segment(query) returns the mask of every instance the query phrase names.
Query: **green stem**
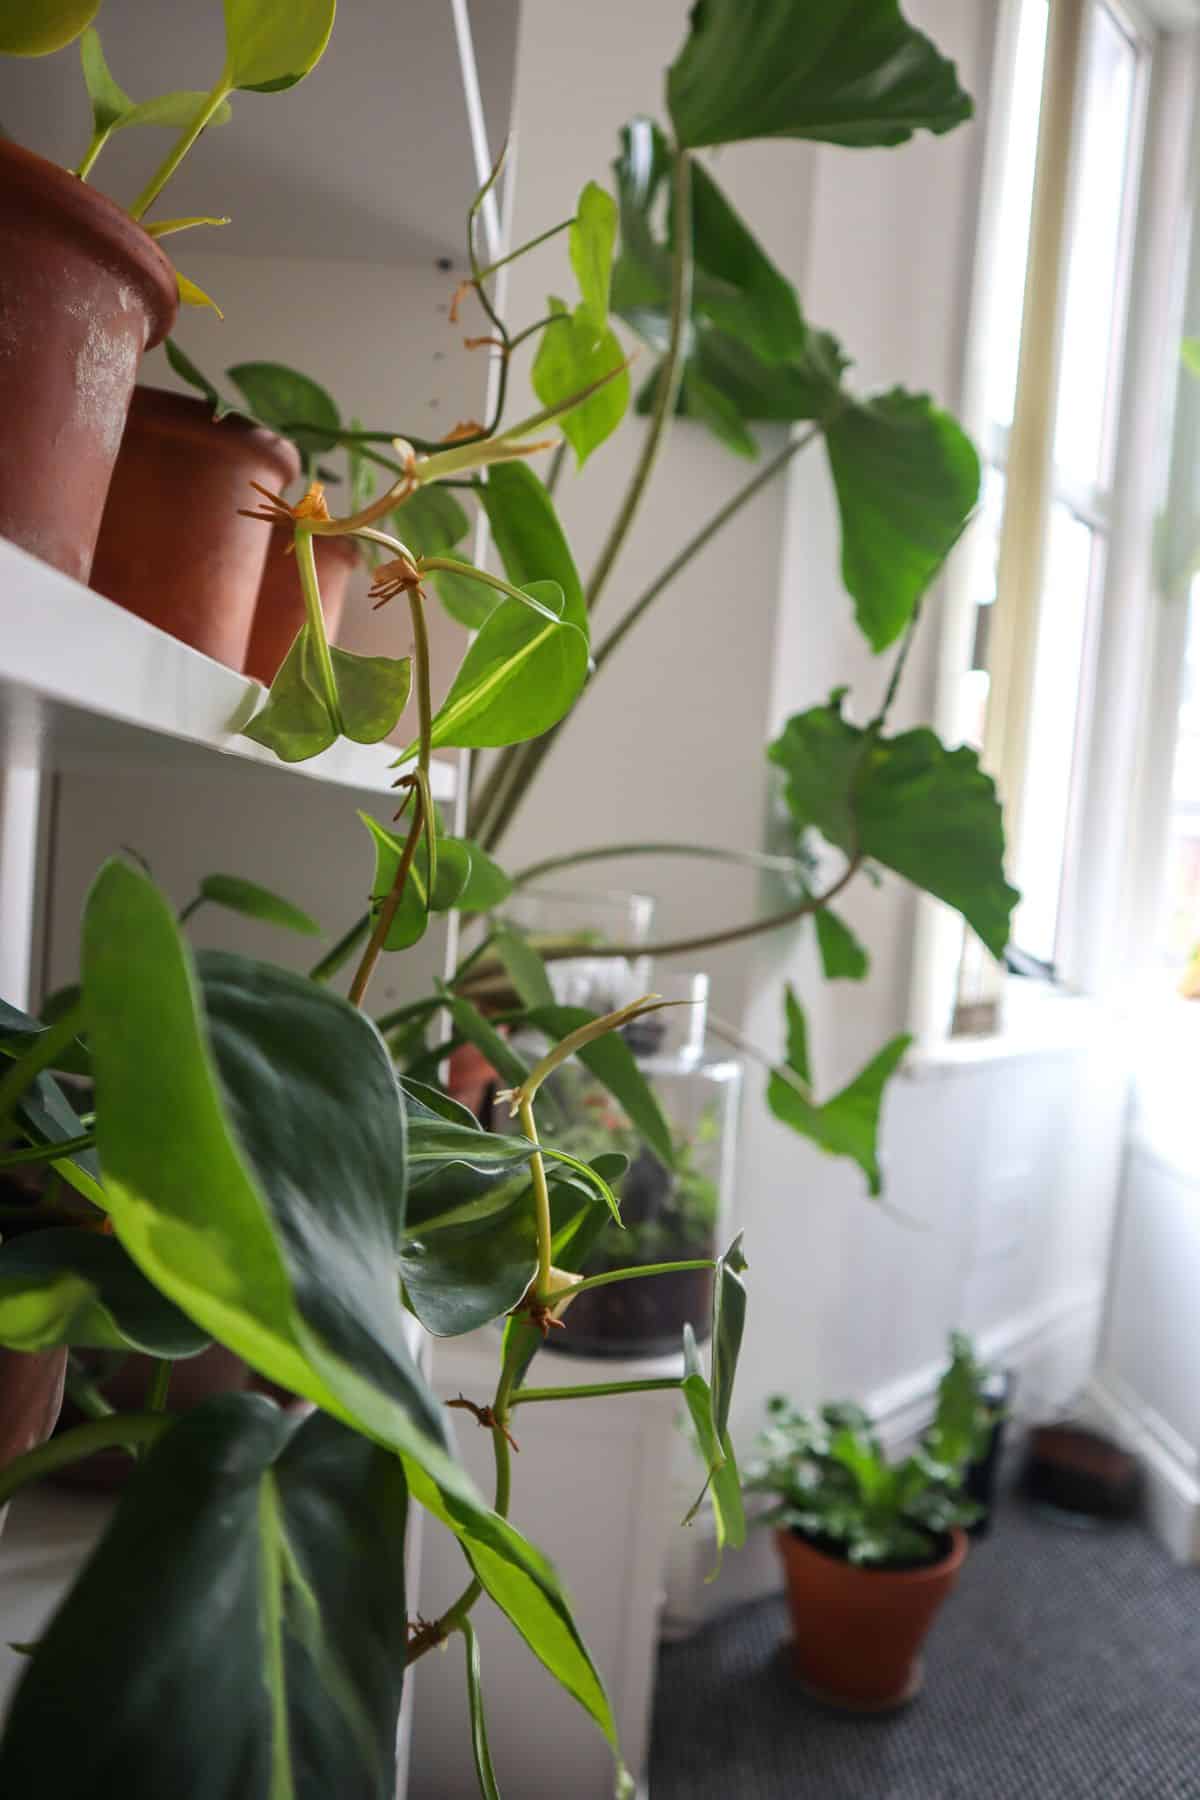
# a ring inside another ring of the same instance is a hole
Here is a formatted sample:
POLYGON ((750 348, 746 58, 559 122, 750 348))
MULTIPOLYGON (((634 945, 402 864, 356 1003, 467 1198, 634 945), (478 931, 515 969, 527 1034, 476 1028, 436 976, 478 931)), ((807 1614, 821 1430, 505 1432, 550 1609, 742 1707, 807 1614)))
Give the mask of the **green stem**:
POLYGON ((423 557, 420 562, 421 574, 444 571, 480 582, 546 617, 549 622, 561 622, 553 610, 537 603, 526 592, 477 565, 462 562, 456 559, 442 556, 423 557))
POLYGON ((95 1143, 95 1136, 89 1132, 60 1142, 41 1144, 0 1154, 0 1170, 45 1162, 53 1162, 93 1147, 95 1143))
POLYGON ((110 126, 95 133, 81 162, 76 171, 77 178, 82 181, 86 180, 96 160, 111 134, 112 127, 110 126))
POLYGON ((654 469, 666 428, 676 409, 683 369, 685 339, 690 312, 692 277, 691 168, 688 152, 677 148, 674 157, 674 242, 669 343, 665 361, 660 371, 653 410, 642 449, 621 506, 587 586, 586 598, 589 611, 595 607, 626 539, 654 469))
POLYGON ((808 866, 797 858, 774 854, 668 842, 649 842, 599 846, 592 849, 549 858, 531 865, 510 876, 513 886, 520 887, 558 871, 599 861, 646 856, 678 856, 720 861, 761 871, 795 876, 805 874, 808 866))
POLYGON ((311 529, 297 522, 294 533, 295 556, 305 602, 307 623, 327 706, 339 735, 344 735, 337 684, 325 627, 311 529))
POLYGON ((392 887, 384 900, 347 996, 353 1006, 361 1007, 373 971, 400 903, 424 825, 424 806, 419 790, 414 802, 414 813, 392 887))
POLYGON ((679 1390, 681 1379, 668 1377, 628 1381, 535 1389, 523 1388, 514 1395, 512 1402, 514 1407, 525 1403, 616 1396, 641 1392, 679 1390))
POLYGON ((0 1130, 7 1124, 20 1097, 42 1072, 54 1066, 59 1056, 77 1035, 83 1016, 82 1004, 76 1004, 34 1038, 31 1048, 13 1062, 0 1082, 0 1130))
POLYGON ((73 1357, 69 1356, 64 1390, 75 1406, 90 1419, 104 1419, 113 1416, 115 1409, 105 1398, 93 1381, 76 1365, 73 1357))
MULTIPOLYGON (((550 1201, 543 1157, 539 1149, 532 1158, 529 1165, 534 1197, 538 1266, 534 1293, 543 1301, 549 1297, 551 1277, 551 1256, 553 1229, 551 1219, 550 1201)), ((532 1101, 523 1097, 518 1105, 522 1131, 532 1143, 539 1143, 532 1101)))
POLYGON ((572 1285, 556 1290, 553 1296, 555 1306, 577 1294, 602 1286, 631 1280, 674 1273, 716 1269, 716 1262, 712 1259, 691 1259, 668 1263, 610 1271, 582 1279, 572 1285))
POLYGON ((509 355, 530 338, 557 322, 569 320, 572 315, 565 312, 545 316, 524 328, 511 338, 508 348, 509 355))
POLYGON ((573 216, 549 228, 523 245, 507 254, 491 264, 474 272, 472 278, 473 283, 479 283, 489 278, 499 270, 567 229, 575 222, 573 216))
MULTIPOLYGON (((431 689, 430 648, 422 594, 410 589, 409 596, 411 620, 414 638, 414 656, 418 710, 419 739, 418 768, 426 780, 427 827, 431 837, 430 850, 432 859, 433 851, 432 836, 435 826, 427 785, 431 759, 432 704, 431 689)), ((430 876, 431 890, 435 877, 435 871, 431 859, 430 876)))
POLYGON ((202 104, 196 119, 188 126, 129 210, 133 220, 139 220, 162 191, 190 149, 231 91, 231 85, 224 74, 202 104))
POLYGON ((112 1415, 89 1421, 55 1437, 18 1458, 0 1471, 0 1506, 27 1484, 98 1451, 114 1447, 124 1447, 132 1452, 153 1441, 174 1422, 169 1416, 159 1413, 112 1415))
POLYGON ((170 1359, 161 1358, 156 1361, 148 1386, 146 1400, 146 1410, 151 1413, 162 1414, 165 1410, 174 1365, 170 1359))
POLYGON ((321 959, 309 970, 309 979, 318 982, 328 981, 343 966, 368 932, 370 924, 370 913, 363 913, 321 959))
POLYGON ((178 924, 183 927, 205 902, 206 896, 202 894, 197 894, 182 908, 178 916, 178 924))

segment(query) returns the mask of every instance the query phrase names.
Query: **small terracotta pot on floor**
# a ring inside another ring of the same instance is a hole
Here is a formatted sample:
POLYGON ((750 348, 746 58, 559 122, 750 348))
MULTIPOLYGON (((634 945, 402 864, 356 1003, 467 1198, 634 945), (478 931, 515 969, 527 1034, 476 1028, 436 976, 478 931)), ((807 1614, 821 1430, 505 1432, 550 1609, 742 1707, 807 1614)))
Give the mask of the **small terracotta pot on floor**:
POLYGON ((968 1547, 965 1531, 954 1529, 945 1555, 932 1564, 902 1571, 862 1567, 826 1553, 793 1531, 777 1531, 776 1540, 784 1565, 793 1626, 793 1666, 798 1677, 812 1696, 828 1704, 865 1712, 890 1710, 913 1698, 922 1684, 921 1649, 940 1607, 956 1583, 968 1547))
POLYGON ((231 415, 216 423, 207 401, 142 386, 135 391, 105 510, 92 571, 93 588, 198 650, 239 671, 243 667, 270 537, 261 522, 239 516, 239 509, 257 504, 251 481, 278 492, 297 478, 300 465, 295 447, 277 434, 231 415))
MULTIPOLYGON (((306 618, 305 603, 293 548, 293 533, 287 526, 279 525, 269 529, 267 556, 254 613, 243 671, 269 687, 306 618)), ((333 642, 340 624, 349 579, 360 558, 357 549, 350 539, 313 537, 313 545, 327 638, 333 642)))
POLYGON ((179 306, 174 268, 154 240, 116 204, 67 171, 10 142, 0 140, 0 534, 77 580, 87 581, 109 486, 142 354, 166 337, 179 306))
MULTIPOLYGON (((0 1470, 49 1439, 57 1421, 62 1402, 68 1351, 63 1348, 37 1353, 26 1353, 0 1349, 0 1470)), ((1 1530, 8 1507, 0 1505, 0 1526, 1 1530)))

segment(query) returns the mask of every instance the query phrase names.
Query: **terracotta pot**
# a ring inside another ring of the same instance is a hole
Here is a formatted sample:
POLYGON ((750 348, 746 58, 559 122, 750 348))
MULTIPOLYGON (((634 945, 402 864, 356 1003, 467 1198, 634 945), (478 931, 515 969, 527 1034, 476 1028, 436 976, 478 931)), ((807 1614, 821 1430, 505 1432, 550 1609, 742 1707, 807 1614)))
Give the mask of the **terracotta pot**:
POLYGON ((239 516, 238 509, 257 503, 251 480, 278 492, 299 474, 299 457, 293 445, 269 430, 231 416, 214 423, 208 402, 140 385, 135 391, 102 522, 92 573, 92 587, 188 644, 235 669, 242 670, 270 536, 263 523, 239 516))
POLYGON ((483 1053, 472 1044, 462 1044, 452 1052, 449 1059, 446 1090, 450 1096, 468 1108, 483 1125, 487 1126, 491 1116, 494 1089, 501 1085, 501 1077, 483 1053))
MULTIPOLYGON (((244 1391, 250 1384, 250 1372, 246 1364, 229 1350, 216 1344, 196 1356, 174 1362, 166 1403, 171 1412, 184 1412, 217 1394, 244 1391)), ((128 1356, 107 1380, 99 1372, 107 1358, 104 1353, 76 1353, 106 1398, 119 1412, 142 1410, 155 1359, 138 1354, 128 1356)), ((64 1485, 103 1490, 117 1490, 129 1479, 135 1465, 127 1453, 118 1448, 99 1451, 56 1472, 54 1479, 64 1485)), ((81 1422, 83 1416, 68 1399, 63 1407, 63 1428, 81 1422)))
POLYGON ((154 241, 116 204, 65 170, 8 141, 0 141, 0 533, 70 576, 87 581, 107 493, 142 353, 165 338, 176 317, 178 298, 173 267, 154 241))
POLYGON ((947 1554, 931 1565, 897 1571, 859 1567, 826 1553, 793 1531, 777 1531, 776 1540, 784 1565, 793 1625, 793 1657, 796 1674, 814 1696, 829 1703, 860 1711, 888 1710, 914 1697, 921 1684, 920 1650, 937 1612, 957 1580, 968 1547, 965 1532, 955 1528, 947 1554))
MULTIPOLYGON (((40 1353, 25 1353, 0 1349, 0 1468, 6 1467, 20 1456, 44 1442, 51 1434, 57 1421, 62 1401, 68 1351, 63 1348, 40 1353)), ((8 1508, 0 1507, 0 1528, 8 1508)))
MULTIPOLYGON (((305 603, 292 546, 293 534, 286 526, 275 526, 269 534, 269 546, 252 623, 243 671, 269 686, 305 620, 305 603)), ((360 557, 352 540, 315 537, 313 543, 327 637, 334 641, 343 611, 349 578, 360 557)))

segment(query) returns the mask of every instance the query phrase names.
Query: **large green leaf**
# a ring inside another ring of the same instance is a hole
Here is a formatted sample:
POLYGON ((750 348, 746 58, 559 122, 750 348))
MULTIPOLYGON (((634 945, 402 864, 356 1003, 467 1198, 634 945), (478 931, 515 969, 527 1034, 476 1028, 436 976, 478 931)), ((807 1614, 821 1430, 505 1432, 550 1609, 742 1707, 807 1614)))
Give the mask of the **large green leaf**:
POLYGON ((337 0, 224 0, 226 39, 226 79, 231 87, 249 91, 272 92, 292 87, 309 73, 324 53, 333 25, 337 0))
POLYGON ((213 874, 202 878, 199 891, 205 900, 241 914, 306 936, 319 936, 322 928, 309 915, 284 897, 261 885, 241 877, 222 874, 213 874))
POLYGON ((193 1800, 390 1800, 395 1791, 395 1740, 406 1654, 405 1548, 406 1484, 400 1462, 320 1413, 300 1423, 260 1396, 227 1394, 194 1410, 163 1436, 130 1486, 99 1548, 42 1638, 16 1695, 0 1755, 0 1786, 7 1795, 42 1793, 73 1800, 162 1800, 170 1794, 193 1800))
MULTIPOLYGON (((556 409, 621 367, 625 357, 613 330, 607 327, 597 336, 591 314, 585 306, 572 313, 560 297, 550 296, 547 303, 550 322, 543 328, 530 376, 534 390, 545 409, 556 409)), ((578 467, 618 428, 629 406, 630 380, 625 369, 560 417, 561 430, 573 449, 578 467)))
MULTIPOLYGON (((831 1155, 850 1158, 861 1166, 874 1198, 882 1192, 883 1178, 878 1155, 878 1133, 884 1088, 902 1061, 912 1041, 908 1034, 896 1037, 842 1090, 820 1105, 779 1072, 772 1075, 768 1084, 768 1103, 777 1117, 831 1155)), ((804 1014, 789 983, 785 993, 788 1033, 788 1069, 806 1089, 812 1086, 804 1014)))
POLYGON ((537 1242, 532 1186, 523 1171, 489 1193, 486 1205, 476 1203, 477 1216, 446 1224, 417 1236, 407 1236, 401 1247, 400 1268, 410 1306, 427 1330, 438 1336, 462 1335, 502 1317, 517 1305, 537 1271, 537 1242))
POLYGON ((617 208, 611 196, 594 181, 589 181, 582 191, 569 232, 569 256, 582 295, 575 316, 591 327, 597 339, 607 326, 613 254, 617 225, 617 208))
MULTIPOLYGON (((669 1168, 674 1167, 675 1153, 670 1130, 652 1090, 627 1043, 619 1033, 611 1032, 581 1047, 575 1054, 596 1080, 608 1090, 660 1161, 669 1168)), ((523 1020, 555 1044, 598 1016, 587 1009, 573 1006, 539 1005, 528 1012, 523 1020)))
POLYGON ((561 588, 564 598, 563 617, 586 632, 587 616, 581 581, 549 492, 533 471, 522 462, 500 463, 490 471, 479 497, 490 522, 493 539, 510 583, 523 588, 535 582, 554 581, 561 588))
POLYGON ((953 64, 941 56, 929 39, 906 23, 896 0, 780 0, 697 0, 691 11, 689 35, 667 78, 668 104, 679 142, 689 148, 780 135, 856 147, 898 145, 920 128, 942 134, 971 117, 971 100, 959 85, 953 64))
POLYGON ((300 452, 306 473, 311 471, 315 457, 336 448, 341 424, 339 409, 328 392, 310 377, 285 365, 268 361, 233 365, 226 372, 244 398, 253 416, 272 429, 285 431, 300 452))
POLYGON ((92 888, 84 918, 84 999, 102 1109, 99 1137, 107 1194, 118 1236, 154 1285, 261 1373, 403 1456, 411 1490, 458 1537, 481 1582, 547 1667, 614 1740, 611 1710, 551 1565, 515 1528, 484 1507, 447 1446, 443 1412, 411 1360, 398 1292, 394 1254, 404 1222, 404 1111, 385 1047, 369 1021, 318 983, 237 957, 205 957, 203 1009, 188 953, 166 901, 140 872, 110 861, 92 888))
POLYGON ((870 401, 844 407, 826 428, 825 439, 841 515, 843 580, 854 601, 859 625, 875 651, 883 649, 901 634, 973 512, 979 497, 980 463, 973 445, 955 421, 925 397, 897 389, 870 401))
MULTIPOLYGON (((588 671, 588 640, 582 629, 566 619, 554 624, 518 601, 505 598, 483 623, 431 725, 433 747, 502 747, 541 735, 566 714, 582 689, 588 671)), ((525 590, 541 604, 561 613, 564 602, 561 588, 553 581, 528 582, 525 590)), ((403 762, 416 751, 413 745, 397 760, 403 762)))
POLYGON ((852 725, 841 716, 842 689, 827 704, 793 716, 769 749, 770 759, 786 772, 786 799, 798 831, 813 827, 845 854, 881 863, 960 912, 992 953, 1000 957, 1008 940, 1010 915, 1020 895, 1003 879, 1004 825, 993 781, 980 770, 977 754, 966 746, 948 751, 931 731, 922 728, 891 738, 852 725))
POLYGON ((100 0, 3 0, 0 10, 0 54, 29 57, 50 54, 68 45, 89 25, 99 8, 100 0))
POLYGON ((714 1397, 703 1370, 692 1326, 688 1323, 684 1326, 683 1341, 685 1372, 681 1387, 707 1473, 704 1487, 690 1509, 685 1522, 689 1522, 697 1513, 706 1495, 710 1496, 716 1536, 718 1559, 710 1580, 717 1574, 725 1544, 737 1549, 744 1545, 746 1528, 739 1473, 728 1430, 718 1430, 714 1408, 714 1397))
POLYGON ((319 674, 316 649, 307 622, 303 625, 272 683, 266 703, 245 728, 243 734, 271 749, 285 763, 308 760, 331 746, 340 734, 365 745, 380 742, 394 729, 407 703, 411 685, 411 659, 356 655, 332 646, 330 652, 341 722, 332 715, 319 674))
POLYGON ((33 1352, 65 1343, 75 1347, 133 1349, 161 1357, 186 1358, 204 1349, 211 1339, 150 1283, 116 1238, 86 1229, 64 1228, 29 1233, 0 1244, 0 1345, 33 1352))

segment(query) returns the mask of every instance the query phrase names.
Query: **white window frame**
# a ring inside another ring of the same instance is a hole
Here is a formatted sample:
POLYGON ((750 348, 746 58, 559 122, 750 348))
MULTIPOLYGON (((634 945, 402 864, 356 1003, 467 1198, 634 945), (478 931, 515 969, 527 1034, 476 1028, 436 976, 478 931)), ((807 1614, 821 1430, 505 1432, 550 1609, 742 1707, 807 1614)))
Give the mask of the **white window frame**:
MULTIPOLYGON (((1083 109, 1077 102, 1086 64, 1091 0, 1051 0, 1026 305, 1014 423, 1006 444, 996 443, 984 417, 983 335, 999 214, 1007 113, 1019 17, 1019 0, 1000 0, 984 160, 962 412, 986 456, 1007 462, 1006 515, 989 658, 991 685, 983 761, 1001 785, 1009 843, 1018 843, 1036 644, 1050 507, 1060 497, 1109 537, 1104 582, 1092 611, 1060 920, 1058 971, 1061 985, 1084 993, 1100 991, 1121 959, 1138 908, 1130 903, 1127 863, 1135 812, 1137 758, 1150 705, 1153 517, 1165 494, 1162 422, 1175 374, 1170 347, 1179 340, 1180 218, 1190 215, 1199 7, 1194 0, 1165 0, 1155 5, 1105 1, 1144 46, 1139 166, 1125 196, 1136 225, 1131 281, 1115 329, 1124 333, 1125 353, 1108 405, 1116 446, 1109 488, 1097 494, 1066 493, 1052 466, 1065 283, 1064 263, 1083 109)), ((944 909, 922 902, 914 969, 911 1024, 926 1053, 934 1052, 951 1036, 961 959, 962 929, 944 909)), ((961 734, 961 694, 976 625, 973 585, 966 554, 946 585, 936 723, 955 742, 961 734)), ((1008 981, 996 970, 989 1033, 999 1045, 1005 1034, 1006 997, 1028 999, 1034 983, 1008 981)))

